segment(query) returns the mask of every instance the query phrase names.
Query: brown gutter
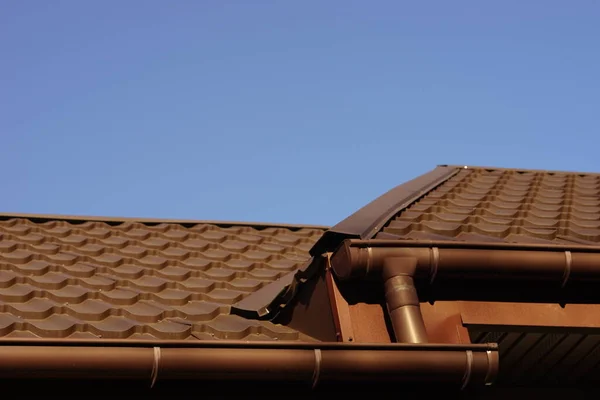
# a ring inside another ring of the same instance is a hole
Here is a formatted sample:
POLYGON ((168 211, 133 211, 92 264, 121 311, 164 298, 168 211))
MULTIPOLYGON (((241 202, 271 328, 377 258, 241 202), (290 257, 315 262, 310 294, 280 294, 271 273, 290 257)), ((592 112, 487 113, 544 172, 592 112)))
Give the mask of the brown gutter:
POLYGON ((516 250, 531 250, 554 251, 571 251, 600 253, 600 246, 596 246, 573 244, 556 244, 552 243, 546 244, 494 242, 468 242, 449 240, 421 240, 397 239, 378 239, 358 240, 354 239, 347 241, 354 247, 412 247, 416 248, 429 247, 466 249, 482 249, 491 250, 495 249, 516 250))
POLYGON ((331 256, 331 267, 338 278, 343 280, 352 278, 381 279, 385 282, 386 299, 397 342, 425 343, 427 339, 421 314, 416 290, 422 294, 428 290, 434 293, 436 299, 461 300, 482 299, 500 301, 525 301, 588 302, 593 296, 598 297, 598 290, 590 290, 589 285, 596 285, 600 280, 600 249, 584 246, 549 246, 484 243, 430 242, 417 242, 394 240, 346 240, 331 256))
POLYGON ((54 340, 17 340, 7 339, 0 342, 0 378, 105 379, 146 380, 151 387, 160 381, 176 380, 256 382, 271 383, 303 383, 310 387, 323 383, 376 382, 437 383, 454 384, 463 388, 469 385, 491 384, 498 373, 498 354, 496 345, 414 345, 402 344, 380 345, 363 345, 339 343, 319 344, 295 343, 197 342, 160 342, 104 340, 82 341, 54 340))
POLYGON ((549 288, 564 288, 566 284, 592 280, 600 280, 600 248, 592 248, 584 246, 552 247, 513 245, 507 244, 427 242, 423 243, 389 240, 346 240, 331 257, 332 268, 339 278, 344 279, 355 277, 380 277, 384 268, 385 260, 392 257, 404 259, 416 265, 399 267, 413 269, 415 279, 432 283, 437 280, 469 279, 483 282, 496 281, 500 279, 512 281, 546 283, 549 288))

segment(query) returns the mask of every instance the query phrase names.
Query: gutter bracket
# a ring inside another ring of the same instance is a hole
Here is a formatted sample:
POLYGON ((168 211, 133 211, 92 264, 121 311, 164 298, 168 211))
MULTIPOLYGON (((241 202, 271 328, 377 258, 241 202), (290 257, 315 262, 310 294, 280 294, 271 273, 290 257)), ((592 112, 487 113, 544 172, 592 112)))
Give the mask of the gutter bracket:
POLYGON ((153 355, 154 353, 153 361, 153 365, 151 373, 151 383, 150 388, 153 388, 156 382, 158 375, 160 363, 161 355, 161 351, 160 347, 156 346, 154 347, 153 348, 153 355))
MULTIPOLYGON (((561 289, 564 290, 567 284, 570 277, 572 264, 572 255, 571 251, 566 251, 564 252, 565 256, 565 269, 562 278, 561 285, 561 289)), ((559 303, 559 304, 561 308, 565 308, 567 303, 563 298, 559 303)))
POLYGON ((322 354, 320 349, 316 348, 314 349, 315 361, 315 366, 312 378, 312 389, 315 389, 320 377, 322 360, 322 354))
POLYGON ((468 385, 471 378, 472 373, 473 361, 473 353, 471 350, 467 350, 466 353, 466 367, 465 374, 463 378, 463 383, 460 390, 464 390, 468 385))

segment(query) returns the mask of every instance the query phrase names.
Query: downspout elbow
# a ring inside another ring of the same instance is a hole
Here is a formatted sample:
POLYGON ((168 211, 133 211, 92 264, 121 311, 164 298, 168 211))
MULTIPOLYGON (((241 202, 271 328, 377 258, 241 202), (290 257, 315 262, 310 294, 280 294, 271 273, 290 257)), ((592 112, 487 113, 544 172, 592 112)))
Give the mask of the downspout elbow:
POLYGON ((383 271, 384 287, 388 312, 397 342, 406 343, 428 343, 427 334, 423 318, 421 313, 419 300, 413 277, 417 263, 415 258, 406 258, 394 257, 389 258, 384 261, 383 271))

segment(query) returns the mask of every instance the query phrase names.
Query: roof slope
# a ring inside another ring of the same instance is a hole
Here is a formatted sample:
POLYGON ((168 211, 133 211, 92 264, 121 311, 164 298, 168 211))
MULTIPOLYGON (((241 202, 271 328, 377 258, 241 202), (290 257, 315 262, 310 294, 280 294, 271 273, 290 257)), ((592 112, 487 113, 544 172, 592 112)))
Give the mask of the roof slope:
POLYGON ((460 171, 392 218, 375 238, 396 238, 426 240, 453 240, 485 242, 489 241, 523 243, 597 245, 600 241, 600 175, 560 172, 462 167, 460 171))
POLYGON ((600 174, 585 173, 476 167, 450 166, 442 165, 429 172, 396 187, 374 200, 328 230, 324 234, 310 251, 314 255, 335 250, 344 239, 394 239, 440 241, 499 242, 524 244, 597 246, 600 241, 600 174))
POLYGON ((320 227, 243 225, 238 224, 148 220, 144 221, 113 219, 4 215, 0 217, 0 337, 78 338, 193 339, 295 340, 307 339, 295 330, 268 322, 249 320, 229 314, 230 307, 257 290, 298 269, 308 258, 308 251, 324 230, 320 227))

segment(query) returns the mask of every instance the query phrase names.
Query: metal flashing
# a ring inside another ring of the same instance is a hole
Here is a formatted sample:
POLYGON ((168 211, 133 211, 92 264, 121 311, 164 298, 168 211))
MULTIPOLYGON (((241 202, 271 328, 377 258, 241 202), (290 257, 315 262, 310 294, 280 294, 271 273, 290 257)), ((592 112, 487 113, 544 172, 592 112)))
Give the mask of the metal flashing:
POLYGON ((360 209, 325 232, 322 237, 318 240, 310 251, 313 256, 332 251, 345 239, 370 239, 392 218, 402 210, 459 172, 458 168, 441 166, 412 180, 397 186, 360 209))
POLYGON ((317 270, 316 265, 320 260, 317 258, 313 257, 296 271, 291 272, 279 279, 254 292, 232 306, 230 312, 248 319, 259 319, 266 320, 275 318, 279 312, 287 303, 293 299, 297 291, 297 285, 303 281, 309 279, 317 270))

